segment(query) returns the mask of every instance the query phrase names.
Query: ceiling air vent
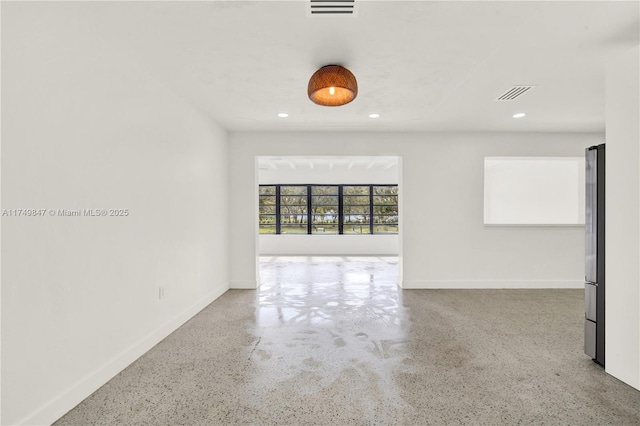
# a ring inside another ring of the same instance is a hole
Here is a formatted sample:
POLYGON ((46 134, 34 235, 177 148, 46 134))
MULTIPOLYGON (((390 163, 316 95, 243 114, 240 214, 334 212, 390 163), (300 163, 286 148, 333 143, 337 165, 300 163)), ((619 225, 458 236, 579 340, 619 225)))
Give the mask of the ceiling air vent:
POLYGON ((515 86, 508 90, 496 99, 498 101, 510 101, 515 99, 519 97, 531 89, 536 86, 529 85, 527 86, 515 86))
POLYGON ((308 16, 317 17, 322 17, 351 16, 355 16, 356 12, 356 4, 355 0, 310 0, 309 5, 311 6, 308 10, 308 16))

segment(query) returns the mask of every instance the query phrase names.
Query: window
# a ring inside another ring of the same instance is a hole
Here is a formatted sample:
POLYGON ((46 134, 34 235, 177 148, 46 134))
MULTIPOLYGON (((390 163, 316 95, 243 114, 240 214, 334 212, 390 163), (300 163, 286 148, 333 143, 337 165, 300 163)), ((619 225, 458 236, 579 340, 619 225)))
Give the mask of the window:
POLYGON ((259 185, 259 233, 267 234, 398 234, 398 185, 259 185))
POLYGON ((373 233, 398 233, 398 201, 397 186, 393 185, 386 185, 384 186, 373 186, 373 194, 372 198, 373 204, 373 233))
POLYGON ((295 186, 280 186, 279 204, 280 210, 280 214, 276 216, 279 218, 280 230, 281 234, 308 234, 308 199, 307 186, 297 185, 295 186))
POLYGON ((311 186, 311 193, 312 233, 335 234, 339 234, 339 186, 311 186))
POLYGON ((343 199, 344 209, 343 213, 344 229, 344 234, 370 234, 371 215, 370 204, 371 199, 370 194, 370 186, 343 186, 343 199))
POLYGON ((276 186, 268 186, 260 186, 259 191, 259 232, 262 234, 274 234, 279 233, 276 229, 276 186))

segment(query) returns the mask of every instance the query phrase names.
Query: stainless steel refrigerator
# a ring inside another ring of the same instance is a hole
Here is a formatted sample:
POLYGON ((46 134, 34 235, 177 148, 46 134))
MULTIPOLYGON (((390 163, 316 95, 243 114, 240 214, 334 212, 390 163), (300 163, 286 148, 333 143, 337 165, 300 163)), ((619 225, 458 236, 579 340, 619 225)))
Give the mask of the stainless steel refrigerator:
POLYGON ((586 167, 585 180, 586 184, 585 237, 585 311, 584 334, 584 351, 597 363, 604 367, 605 363, 605 144, 586 148, 586 167))

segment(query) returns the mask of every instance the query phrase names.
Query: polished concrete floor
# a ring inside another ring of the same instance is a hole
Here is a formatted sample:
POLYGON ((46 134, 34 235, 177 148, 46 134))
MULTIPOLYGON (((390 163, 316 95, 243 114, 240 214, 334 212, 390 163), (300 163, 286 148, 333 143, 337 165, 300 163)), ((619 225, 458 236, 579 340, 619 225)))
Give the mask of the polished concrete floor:
POLYGON ((545 424, 554 425, 640 425, 640 392, 609 376, 582 353, 583 293, 578 290, 398 290, 397 285, 397 258, 280 257, 263 259, 261 269, 263 285, 258 291, 230 290, 62 418, 57 425, 212 425, 235 424, 268 425, 369 425, 373 424, 434 425, 462 424, 481 425, 545 424))

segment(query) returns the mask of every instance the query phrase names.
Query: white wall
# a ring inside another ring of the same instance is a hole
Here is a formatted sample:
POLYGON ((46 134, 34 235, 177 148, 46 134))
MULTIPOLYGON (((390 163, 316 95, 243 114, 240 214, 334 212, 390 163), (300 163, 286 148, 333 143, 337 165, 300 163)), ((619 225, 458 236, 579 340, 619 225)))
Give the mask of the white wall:
POLYGON ((259 255, 370 255, 397 256, 399 252, 398 235, 328 235, 315 234, 311 235, 259 235, 259 255))
MULTIPOLYGON (((330 165, 324 161, 317 161, 313 168, 306 164, 296 166, 295 169, 287 166, 274 169, 270 167, 265 169, 258 169, 258 178, 259 184, 398 184, 398 165, 394 163, 373 165, 363 157, 340 157, 333 159, 330 165)), ((378 255, 397 256, 399 252, 399 235, 329 235, 315 234, 313 235, 259 235, 258 249, 260 255, 378 255)), ((315 159, 310 157, 311 162, 315 159)), ((286 159, 291 157, 281 157, 286 159)))
POLYGON ((224 206, 228 195, 227 134, 136 66, 136 58, 106 45, 102 39, 82 37, 84 21, 64 12, 64 6, 52 7, 46 4, 8 3, 2 4, 2 209, 47 209, 44 217, 2 217, 2 424, 50 424, 226 290, 228 286, 228 214, 224 206), (48 209, 85 209, 129 208, 128 217, 58 217, 48 215, 48 209), (159 286, 165 287, 165 298, 159 301, 159 286))
POLYGON ((615 57, 607 68, 606 89, 606 268, 606 311, 605 335, 606 371, 631 386, 640 389, 640 182, 640 117, 639 98, 640 60, 639 47, 615 57))
POLYGON ((536 288, 583 287, 584 271, 584 228, 579 226, 569 227, 488 227, 483 225, 483 161, 485 156, 584 156, 584 147, 603 142, 603 134, 540 134, 518 133, 484 134, 348 133, 293 133, 231 133, 230 140, 231 197, 233 239, 230 245, 232 286, 255 288, 256 240, 255 199, 255 157, 264 155, 281 156, 293 155, 326 156, 390 155, 402 157, 401 194, 401 225, 403 232, 400 250, 404 265, 402 285, 406 288, 479 288, 532 287, 536 288))

